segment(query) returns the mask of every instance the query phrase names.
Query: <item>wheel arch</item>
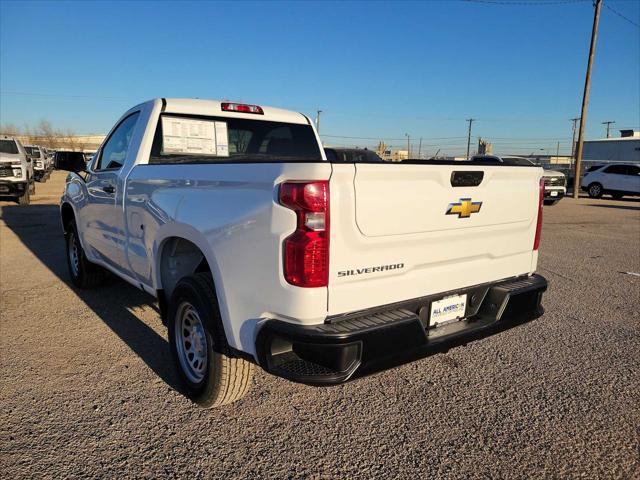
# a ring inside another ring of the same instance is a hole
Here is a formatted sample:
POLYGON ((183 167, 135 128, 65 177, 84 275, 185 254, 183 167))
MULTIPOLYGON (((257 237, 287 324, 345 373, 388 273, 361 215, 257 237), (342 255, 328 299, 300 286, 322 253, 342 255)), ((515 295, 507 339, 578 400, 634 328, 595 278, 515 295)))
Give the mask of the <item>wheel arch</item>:
POLYGON ((212 249, 204 236, 191 226, 174 224, 166 225, 167 228, 156 242, 154 257, 154 271, 152 275, 159 298, 164 297, 161 301, 168 302, 175 286, 181 278, 200 272, 209 272, 212 276, 225 335, 230 345, 234 345, 230 318, 224 292, 224 286, 218 262, 212 249))
POLYGON ((75 221, 75 212, 72 206, 67 202, 63 202, 60 207, 60 216, 63 230, 66 234, 67 230, 67 226, 71 220, 75 221))

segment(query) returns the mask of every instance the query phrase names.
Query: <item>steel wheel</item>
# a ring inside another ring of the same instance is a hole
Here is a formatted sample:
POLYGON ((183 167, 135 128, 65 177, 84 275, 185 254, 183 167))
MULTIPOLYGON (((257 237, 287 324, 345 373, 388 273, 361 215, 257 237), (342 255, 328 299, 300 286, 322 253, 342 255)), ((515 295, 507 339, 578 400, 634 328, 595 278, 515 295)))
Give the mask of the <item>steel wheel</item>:
POLYGON ((175 322, 175 334, 177 355, 182 369, 184 373, 191 382, 198 383, 203 380, 206 372, 208 361, 208 352, 207 339, 204 327, 197 311, 190 302, 184 302, 179 305, 177 310, 175 322))

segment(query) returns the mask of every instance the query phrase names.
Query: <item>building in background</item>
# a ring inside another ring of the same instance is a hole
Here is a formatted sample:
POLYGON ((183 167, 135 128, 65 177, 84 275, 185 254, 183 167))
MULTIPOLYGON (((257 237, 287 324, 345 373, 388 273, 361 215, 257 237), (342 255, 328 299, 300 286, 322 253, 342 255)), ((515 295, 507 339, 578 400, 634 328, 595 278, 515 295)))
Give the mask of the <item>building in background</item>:
POLYGON ((584 141, 583 152, 583 160, 613 161, 628 162, 640 162, 640 131, 630 130, 621 130, 621 137, 584 141))
POLYGON ((385 161, 386 160, 394 162, 400 162, 409 158, 409 152, 406 150, 388 150, 389 153, 387 158, 382 157, 385 161))
POLYGON ((380 141, 377 146, 375 151, 379 157, 386 161, 395 162, 399 162, 405 160, 409 158, 409 152, 406 150, 394 150, 389 146, 388 146, 382 141, 380 141))

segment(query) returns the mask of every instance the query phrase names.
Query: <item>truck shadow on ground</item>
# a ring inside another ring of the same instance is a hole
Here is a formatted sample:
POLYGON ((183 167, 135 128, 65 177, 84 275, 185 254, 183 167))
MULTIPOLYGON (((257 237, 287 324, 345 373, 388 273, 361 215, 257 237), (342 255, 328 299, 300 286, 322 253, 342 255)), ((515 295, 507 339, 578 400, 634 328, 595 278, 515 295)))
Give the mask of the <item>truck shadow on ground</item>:
POLYGON ((9 205, 1 207, 1 217, 5 224, 40 261, 64 283, 71 288, 81 301, 90 309, 156 373, 162 380, 175 390, 183 393, 172 363, 168 342, 153 329, 142 321, 132 313, 136 308, 149 307, 159 311, 154 298, 116 278, 110 278, 105 286, 95 290, 79 290, 72 286, 68 272, 65 251, 65 244, 60 223, 58 205, 40 205, 18 206, 9 205))

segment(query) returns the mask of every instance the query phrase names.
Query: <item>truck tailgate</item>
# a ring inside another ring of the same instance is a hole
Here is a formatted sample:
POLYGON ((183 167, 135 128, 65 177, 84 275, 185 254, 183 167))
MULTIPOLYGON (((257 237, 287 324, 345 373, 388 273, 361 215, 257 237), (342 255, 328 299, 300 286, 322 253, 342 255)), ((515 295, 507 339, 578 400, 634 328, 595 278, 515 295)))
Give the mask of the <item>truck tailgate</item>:
POLYGON ((448 291, 532 272, 538 256, 533 248, 538 212, 540 168, 511 166, 404 164, 370 164, 334 165, 331 180, 331 204, 341 206, 331 209, 331 239, 329 301, 329 311, 331 315, 448 291), (458 178, 466 172, 482 172, 482 181, 476 186, 453 186, 453 174, 458 178))

